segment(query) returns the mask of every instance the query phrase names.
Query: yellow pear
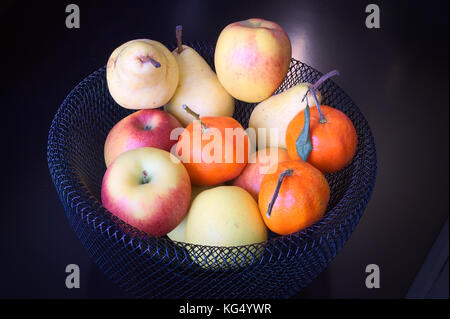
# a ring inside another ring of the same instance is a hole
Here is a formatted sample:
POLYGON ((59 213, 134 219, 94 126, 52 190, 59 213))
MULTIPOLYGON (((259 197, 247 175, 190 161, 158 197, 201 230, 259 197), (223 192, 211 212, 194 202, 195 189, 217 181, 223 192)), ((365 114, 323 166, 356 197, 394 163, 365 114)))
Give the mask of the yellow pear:
POLYGON ((107 81, 110 94, 117 103, 123 107, 129 109, 151 109, 160 107, 170 100, 176 89, 179 78, 179 74, 177 62, 171 52, 161 43, 153 40, 145 39, 133 40, 123 44, 114 50, 109 59, 107 65, 107 81))
MULTIPOLYGON (((269 147, 277 147, 286 149, 285 137, 288 124, 294 117, 306 107, 306 98, 302 103, 302 100, 308 89, 309 83, 301 83, 292 87, 285 91, 270 97, 258 104, 254 109, 249 120, 249 127, 255 130, 258 149, 269 147)), ((308 92, 308 102, 310 107, 316 105, 312 95, 308 92)), ((320 104, 322 98, 320 93, 317 89, 316 95, 320 104)))
POLYGON ((219 81, 215 73, 204 59, 191 47, 181 44, 181 29, 179 25, 177 28, 177 35, 178 47, 172 52, 178 64, 179 72, 179 79, 178 86, 174 95, 164 107, 164 110, 172 114, 185 127, 194 120, 194 117, 185 111, 182 106, 185 104, 196 113, 203 117, 208 116, 232 116, 234 112, 234 99, 223 87, 219 81))
POLYGON ((217 268, 224 269, 245 266, 261 257, 264 247, 264 243, 267 239, 267 229, 264 223, 255 199, 245 190, 236 186, 219 186, 201 192, 194 200, 191 205, 186 223, 186 242, 206 246, 221 246, 220 250, 205 249, 201 250, 188 249, 189 254, 194 261, 204 268, 217 268), (259 243, 258 247, 248 247, 238 248, 234 246, 250 245, 259 243))
MULTIPOLYGON (((171 240, 179 242, 186 242, 186 223, 188 215, 187 213, 186 215, 178 226, 166 235, 171 239, 171 240)), ((203 191, 211 188, 215 186, 200 186, 192 185, 191 190, 191 204, 195 198, 203 191)))

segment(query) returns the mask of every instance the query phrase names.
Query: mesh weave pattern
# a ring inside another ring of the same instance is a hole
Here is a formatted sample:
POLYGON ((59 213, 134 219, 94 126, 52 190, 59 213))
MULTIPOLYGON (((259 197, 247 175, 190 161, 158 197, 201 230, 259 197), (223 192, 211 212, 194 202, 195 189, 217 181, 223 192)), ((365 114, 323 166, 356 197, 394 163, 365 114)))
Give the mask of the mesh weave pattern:
MULTIPOLYGON (((269 240, 260 244, 230 248, 193 245, 173 242, 166 237, 159 238, 149 237, 118 219, 102 207, 100 199, 101 180, 106 169, 104 162, 103 147, 107 134, 114 124, 132 112, 117 105, 109 94, 103 67, 86 78, 66 97, 54 118, 49 133, 47 154, 50 173, 69 221, 89 255, 100 269, 124 290, 135 297, 170 298, 285 298, 291 296, 310 283, 338 253, 351 234, 363 213, 373 189, 376 175, 376 153, 374 141, 368 123, 352 100, 336 85, 329 79, 319 87, 323 97, 323 103, 338 108, 349 116, 355 126, 359 140, 356 154, 351 164, 340 172, 326 176, 331 188, 331 197, 326 214, 319 222, 300 232, 287 236, 270 235, 269 240)), ((281 92, 301 82, 313 82, 320 77, 321 73, 293 58, 287 77, 277 92, 281 92)), ((246 128, 254 105, 236 101, 235 117, 246 128)), ((205 42, 187 44, 196 49, 213 68, 214 48, 205 42)))

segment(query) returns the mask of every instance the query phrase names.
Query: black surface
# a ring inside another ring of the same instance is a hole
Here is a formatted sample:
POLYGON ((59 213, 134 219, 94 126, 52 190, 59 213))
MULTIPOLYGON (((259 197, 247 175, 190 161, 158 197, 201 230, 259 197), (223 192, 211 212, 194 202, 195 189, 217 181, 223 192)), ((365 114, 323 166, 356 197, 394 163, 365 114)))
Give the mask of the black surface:
POLYGON ((449 220, 447 219, 438 237, 434 243, 423 265, 410 288, 406 296, 408 299, 431 298, 437 298, 441 299, 449 296, 449 266, 448 262, 449 252, 449 220))
POLYGON ((448 2, 376 1, 381 10, 381 29, 368 29, 364 26, 366 1, 232 1, 220 2, 204 1, 90 2, 78 1, 81 11, 81 29, 65 28, 66 2, 52 4, 45 2, 17 3, 9 1, 1 3, 0 24, 2 44, 1 102, 2 108, 2 191, 0 233, 1 275, 0 298, 113 298, 126 297, 92 263, 70 227, 49 176, 45 154, 48 130, 53 116, 62 100, 79 81, 105 63, 113 49, 127 40, 146 37, 163 41, 172 41, 176 24, 183 24, 185 41, 204 39, 214 42, 223 27, 232 22, 252 17, 261 17, 278 22, 289 33, 293 46, 293 56, 323 72, 338 68, 342 74, 334 80, 352 97, 370 123, 377 145, 379 171, 374 193, 366 211, 350 240, 324 273, 297 296, 305 298, 401 298, 405 296, 448 215, 448 109, 448 2), (81 271, 81 288, 69 290, 65 286, 65 266, 71 263, 79 264, 81 271), (372 263, 378 264, 381 272, 381 288, 368 290, 365 286, 365 266, 372 263))

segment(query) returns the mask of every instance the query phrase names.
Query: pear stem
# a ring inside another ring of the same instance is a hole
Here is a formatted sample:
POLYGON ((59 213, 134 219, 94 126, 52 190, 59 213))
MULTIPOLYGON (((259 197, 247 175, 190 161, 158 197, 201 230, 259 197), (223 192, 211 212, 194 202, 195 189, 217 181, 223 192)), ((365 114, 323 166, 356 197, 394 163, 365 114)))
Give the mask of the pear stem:
POLYGON ((183 104, 182 107, 186 112, 192 116, 201 123, 203 129, 209 128, 208 127, 208 126, 200 120, 200 115, 195 112, 185 104, 183 104))
POLYGON ((183 51, 182 40, 182 25, 177 25, 176 27, 176 31, 177 47, 178 47, 177 52, 179 54, 183 51))
POLYGON ((158 61, 147 55, 148 56, 140 57, 138 58, 141 63, 145 63, 149 62, 156 68, 162 67, 161 66, 161 65, 158 61))
POLYGON ((283 181, 286 176, 290 176, 293 174, 294 170, 292 169, 287 169, 281 173, 279 177, 275 191, 271 201, 269 204, 268 209, 266 215, 269 219, 270 218, 273 207, 274 204, 278 196, 281 185, 283 181))
POLYGON ((149 59, 152 65, 156 68, 162 67, 161 66, 161 64, 157 61, 154 59, 150 57, 149 58, 149 59))

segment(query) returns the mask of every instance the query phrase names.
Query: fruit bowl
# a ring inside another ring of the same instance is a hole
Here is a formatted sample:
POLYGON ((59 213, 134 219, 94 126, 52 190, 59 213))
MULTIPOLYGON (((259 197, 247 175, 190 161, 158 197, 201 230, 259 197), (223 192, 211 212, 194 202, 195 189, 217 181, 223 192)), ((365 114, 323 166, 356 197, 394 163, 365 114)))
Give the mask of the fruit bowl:
MULTIPOLYGON (((327 81, 319 87, 323 97, 323 102, 342 111, 352 120, 358 135, 358 147, 352 163, 337 173, 326 175, 331 189, 331 196, 325 216, 318 222, 305 230, 286 236, 270 235, 266 242, 252 245, 235 247, 212 247, 173 242, 166 237, 150 237, 115 217, 102 206, 100 198, 101 183, 106 167, 104 162, 103 151, 106 136, 115 123, 132 112, 117 105, 109 94, 104 66, 90 75, 74 88, 62 103, 53 120, 49 133, 47 155, 50 174, 69 221, 91 258, 102 271, 126 292, 135 297, 160 298, 287 298, 297 293, 319 275, 342 248, 356 226, 367 204, 375 183, 377 164, 375 144, 369 125, 351 98, 332 81, 327 81)), ((314 83, 322 74, 298 60, 292 59, 287 77, 276 93, 302 82, 314 83)), ((246 129, 251 112, 255 105, 236 100, 234 116, 246 129)), ((204 42, 187 44, 197 50, 214 69, 214 46, 204 42)))

